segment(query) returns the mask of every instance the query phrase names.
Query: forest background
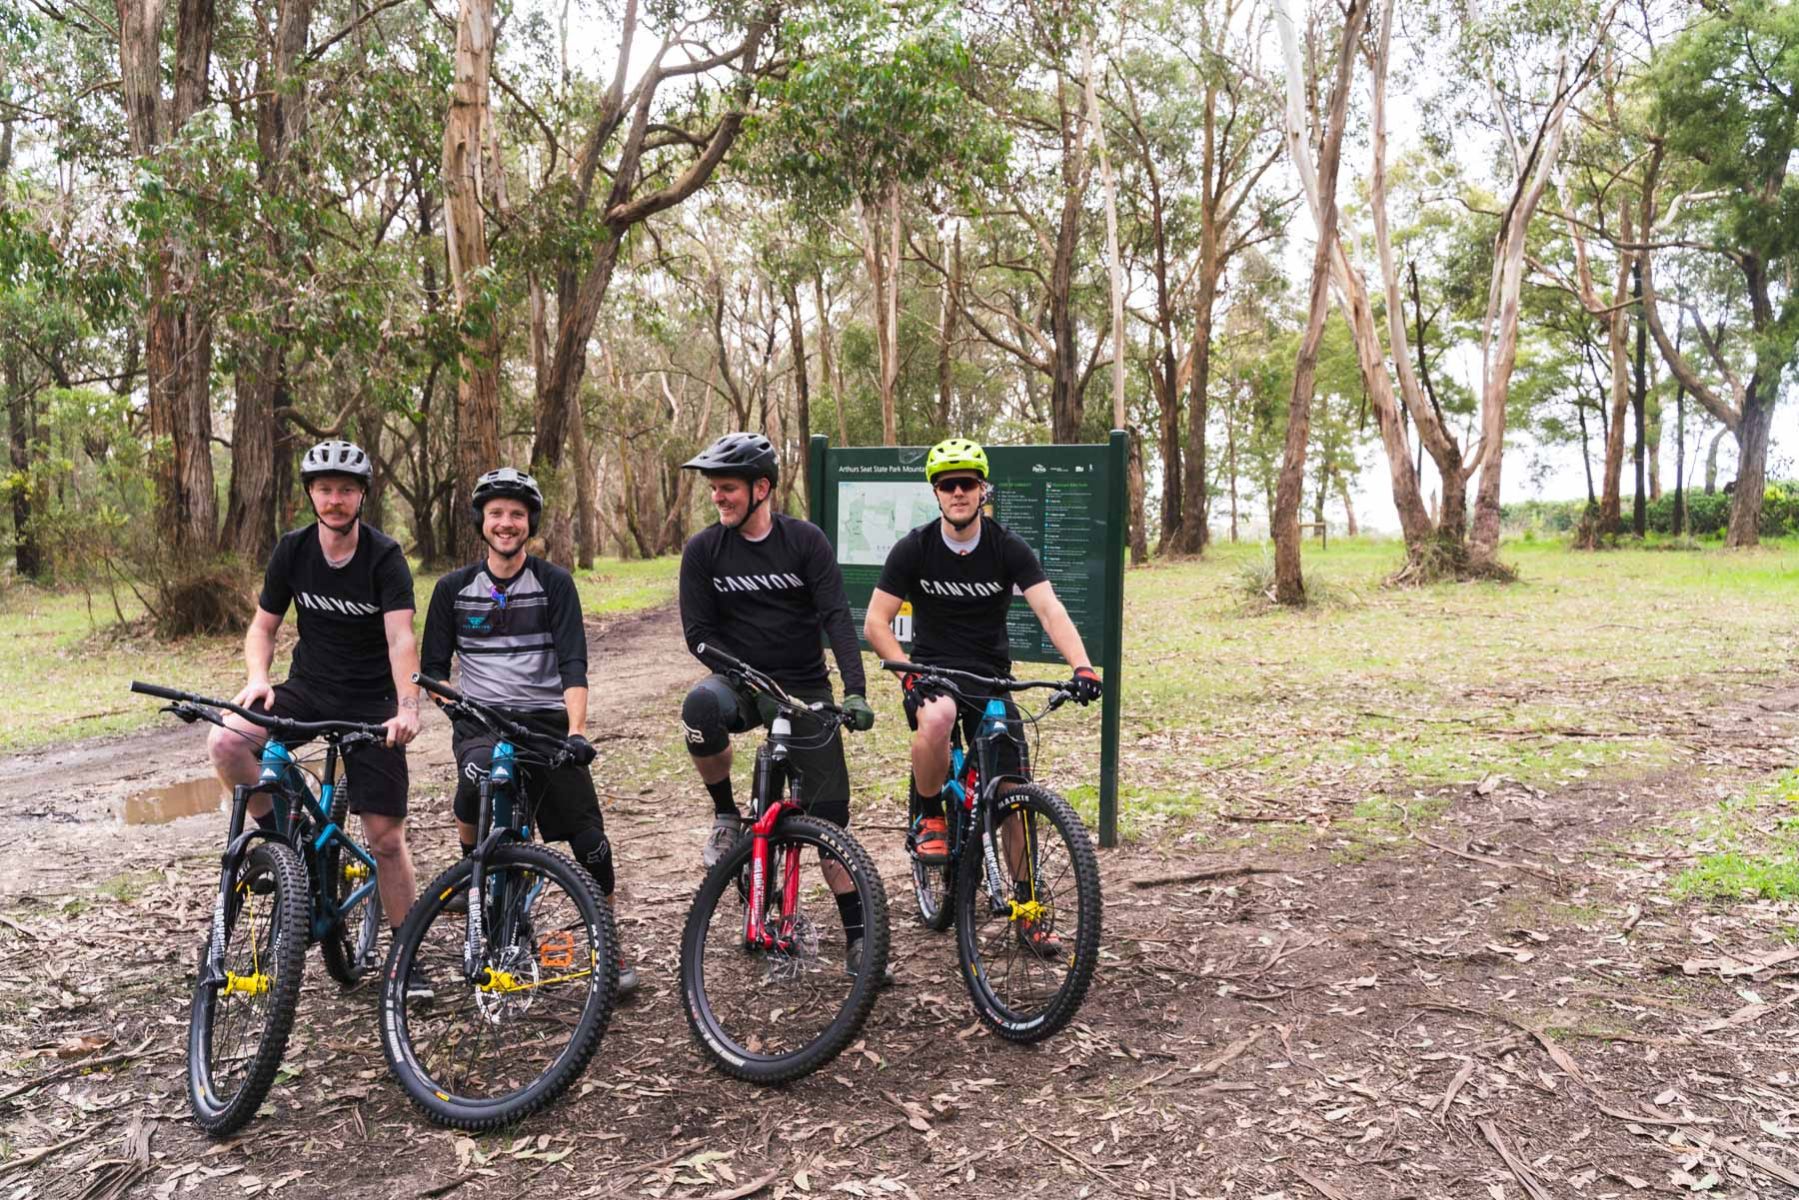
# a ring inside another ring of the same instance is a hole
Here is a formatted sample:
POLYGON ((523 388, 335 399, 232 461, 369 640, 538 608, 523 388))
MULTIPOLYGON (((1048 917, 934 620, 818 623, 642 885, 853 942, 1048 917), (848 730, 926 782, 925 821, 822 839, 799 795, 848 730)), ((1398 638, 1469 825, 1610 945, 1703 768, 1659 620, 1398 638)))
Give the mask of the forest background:
POLYGON ((725 429, 764 430, 783 455, 779 504, 803 512, 803 447, 814 432, 844 444, 926 444, 953 433, 996 442, 1099 441, 1110 426, 1130 430, 1132 559, 1201 554, 1210 539, 1273 534, 1280 599, 1303 602, 1298 543, 1304 522, 1396 529, 1398 579, 1499 574, 1502 529, 1564 529, 1584 548, 1658 532, 1746 544, 1799 528, 1799 485, 1775 427, 1799 347, 1798 9, 1766 0, 1300 6, 1294 1, 712 4, 383 0, 26 0, 0 17, 0 367, 10 454, 4 506, 15 576, 134 593, 165 632, 228 627, 246 615, 244 580, 283 530, 308 518, 294 463, 315 439, 354 438, 378 463, 365 514, 431 568, 475 553, 466 494, 478 472, 505 461, 538 474, 550 493, 547 552, 565 563, 671 554, 707 515, 678 463, 725 429), (1585 493, 1568 504, 1522 503, 1559 471, 1585 493))

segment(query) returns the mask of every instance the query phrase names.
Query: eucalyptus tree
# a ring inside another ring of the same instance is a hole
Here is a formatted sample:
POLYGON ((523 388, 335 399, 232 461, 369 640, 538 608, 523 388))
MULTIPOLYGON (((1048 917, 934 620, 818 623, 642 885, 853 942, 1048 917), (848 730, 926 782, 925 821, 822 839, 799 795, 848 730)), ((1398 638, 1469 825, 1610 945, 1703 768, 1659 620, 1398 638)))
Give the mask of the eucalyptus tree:
POLYGON ((1651 145, 1638 227, 1644 313, 1657 347, 1680 385, 1730 431, 1739 446, 1727 544, 1755 546, 1764 495, 1769 436, 1782 384, 1799 359, 1799 295, 1791 280, 1799 265, 1799 183, 1791 171, 1799 148, 1799 7, 1762 0, 1742 0, 1706 9, 1658 57, 1646 80, 1651 145), (1676 246, 1725 260, 1740 274, 1740 290, 1730 310, 1711 314, 1689 309, 1694 333, 1723 386, 1707 378, 1670 334, 1654 272, 1657 256, 1676 246), (1678 171, 1682 159, 1691 166, 1692 188, 1665 197, 1663 178, 1678 171))

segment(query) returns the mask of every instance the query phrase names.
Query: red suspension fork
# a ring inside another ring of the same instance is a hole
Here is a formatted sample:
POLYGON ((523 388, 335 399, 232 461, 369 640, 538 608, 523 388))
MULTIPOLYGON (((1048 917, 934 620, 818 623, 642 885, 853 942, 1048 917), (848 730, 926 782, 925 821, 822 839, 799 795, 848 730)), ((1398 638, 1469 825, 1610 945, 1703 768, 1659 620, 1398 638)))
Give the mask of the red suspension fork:
MULTIPOLYGON (((776 937, 768 929, 763 917, 771 874, 769 840, 775 827, 788 810, 798 810, 798 806, 787 800, 781 800, 770 806, 752 828, 752 851, 750 863, 749 902, 746 914, 745 942, 753 948, 767 949, 776 947, 776 937)), ((798 897, 798 853, 789 853, 786 858, 782 883, 783 926, 794 911, 798 897)))

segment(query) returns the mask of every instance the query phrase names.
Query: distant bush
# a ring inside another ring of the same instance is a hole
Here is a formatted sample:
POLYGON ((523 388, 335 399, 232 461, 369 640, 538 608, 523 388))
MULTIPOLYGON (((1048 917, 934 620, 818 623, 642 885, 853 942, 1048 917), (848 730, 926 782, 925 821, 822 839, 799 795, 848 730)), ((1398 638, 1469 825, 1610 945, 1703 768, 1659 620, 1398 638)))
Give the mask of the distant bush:
MULTIPOLYGON (((1799 533, 1799 481, 1786 480, 1769 483, 1766 488, 1758 530, 1761 537, 1776 537, 1799 533)), ((1722 536, 1728 529, 1733 497, 1722 493, 1708 495, 1701 492, 1686 495, 1687 533, 1696 537, 1722 536)), ((1650 502, 1647 508, 1647 525, 1652 532, 1673 533, 1674 495, 1670 492, 1650 502)))
POLYGON ((1526 535, 1565 534, 1576 528, 1586 507, 1585 500, 1530 500, 1501 505, 1501 532, 1510 535, 1526 535))

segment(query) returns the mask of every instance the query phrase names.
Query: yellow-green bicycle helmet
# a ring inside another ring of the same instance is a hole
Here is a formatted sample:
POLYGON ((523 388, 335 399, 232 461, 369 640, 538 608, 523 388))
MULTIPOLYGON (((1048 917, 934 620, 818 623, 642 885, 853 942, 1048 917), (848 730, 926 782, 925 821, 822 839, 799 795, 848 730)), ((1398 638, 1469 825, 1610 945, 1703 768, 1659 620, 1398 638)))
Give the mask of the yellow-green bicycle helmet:
POLYGON ((939 443, 928 452, 925 465, 926 480, 933 483, 938 475, 952 470, 965 470, 977 472, 983 480, 989 477, 989 465, 987 455, 980 444, 964 438, 952 437, 939 443))

